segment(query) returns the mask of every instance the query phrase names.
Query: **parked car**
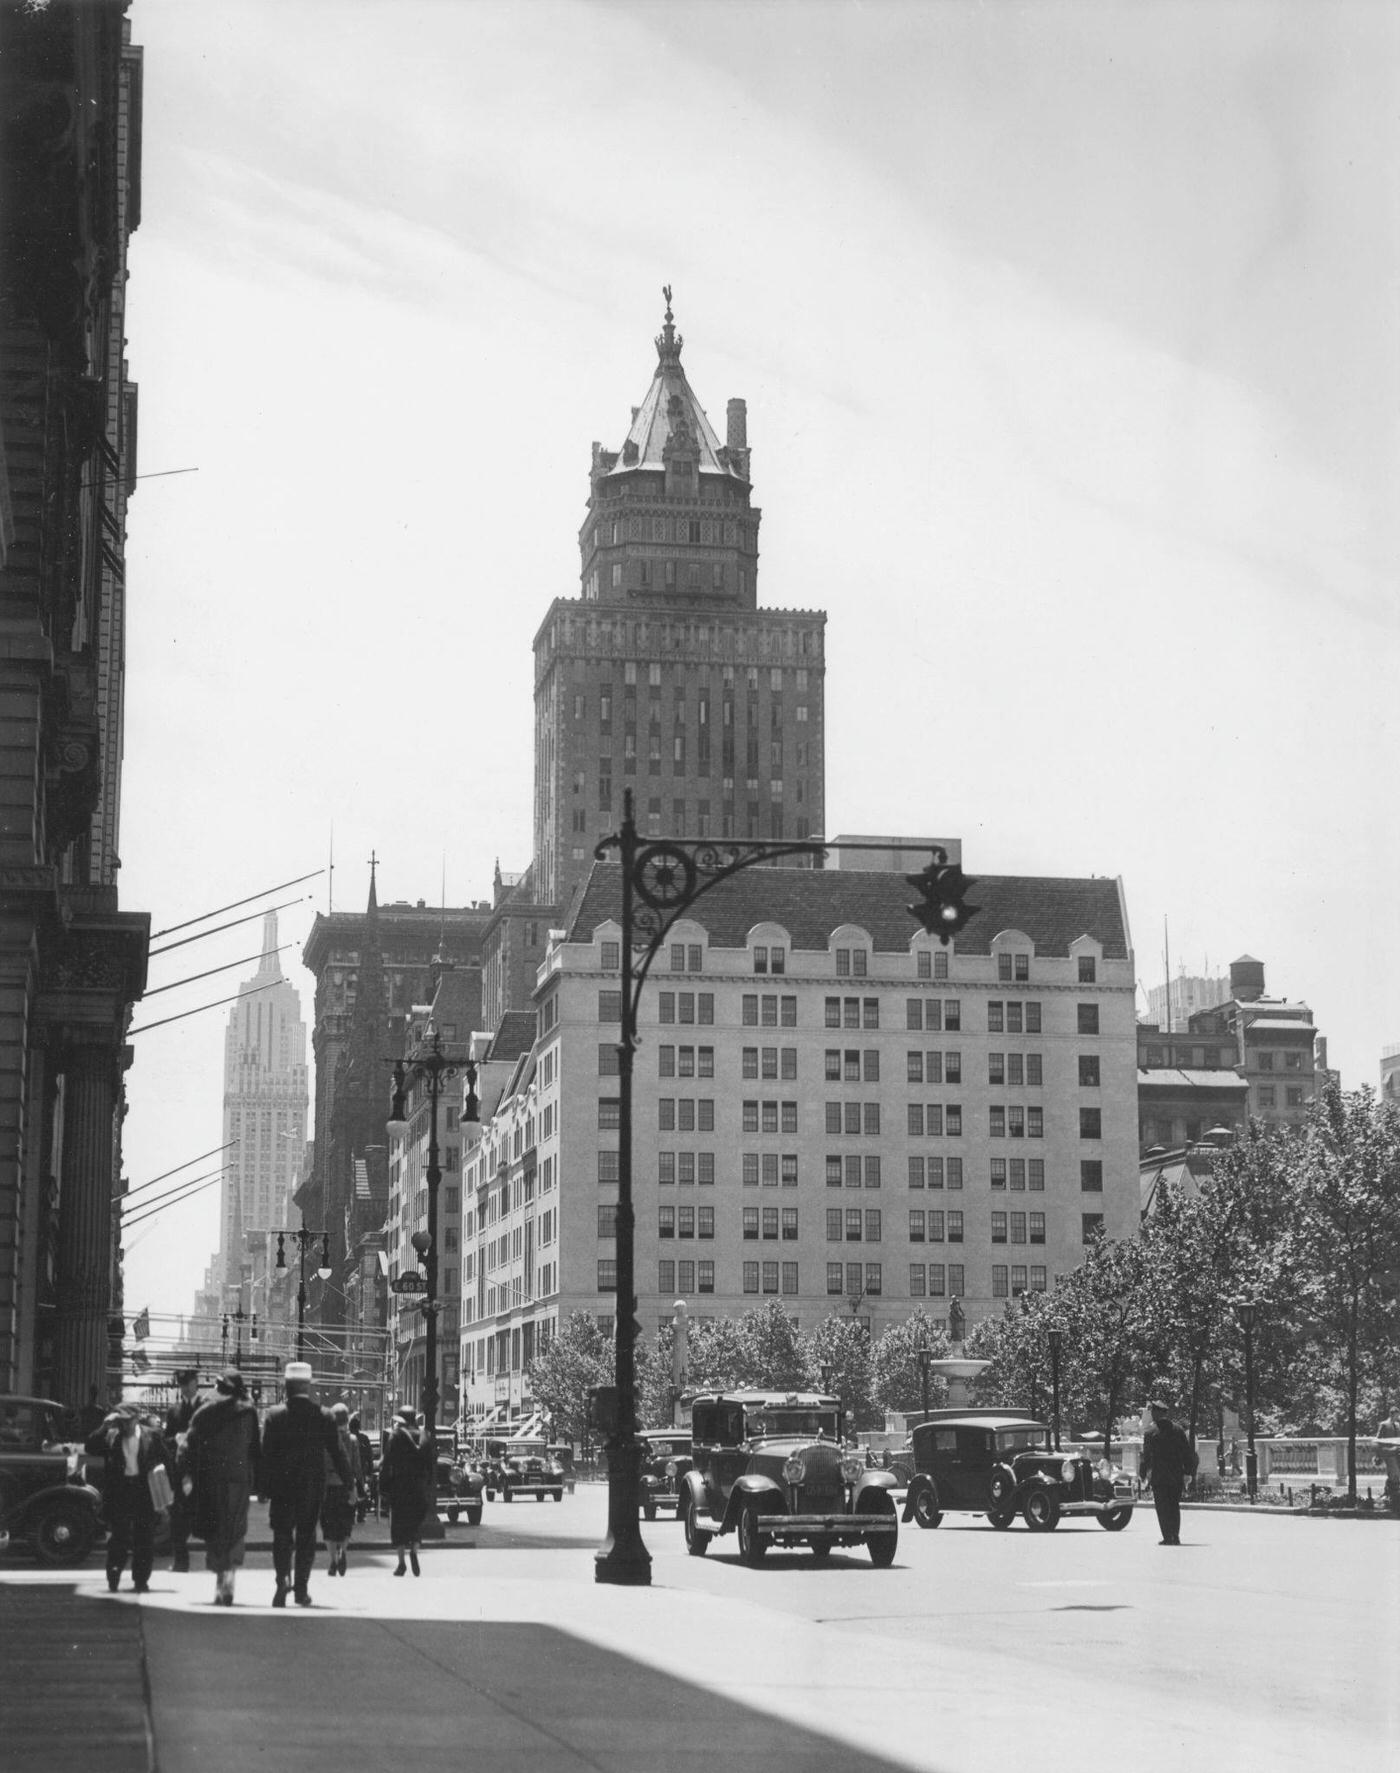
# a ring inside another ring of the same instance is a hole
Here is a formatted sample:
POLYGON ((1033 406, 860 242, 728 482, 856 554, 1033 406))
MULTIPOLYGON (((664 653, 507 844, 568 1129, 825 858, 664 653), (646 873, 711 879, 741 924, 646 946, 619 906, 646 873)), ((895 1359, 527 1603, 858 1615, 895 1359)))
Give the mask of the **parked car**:
POLYGON ((516 1494, 533 1492, 538 1502, 550 1493, 556 1501, 562 1501, 565 1479, 562 1467, 552 1455, 544 1439, 526 1438, 501 1438, 487 1440, 484 1480, 486 1498, 492 1501, 497 1491, 508 1504, 516 1494))
POLYGON ((654 1429, 641 1431, 638 1437, 643 1446, 641 1473, 642 1508, 645 1519, 654 1520, 662 1504, 680 1517, 681 1482, 692 1465, 691 1436, 689 1430, 654 1429))
POLYGON ((771 1544, 808 1544, 816 1561, 826 1561, 834 1546, 866 1545, 874 1565, 887 1568, 894 1560, 899 1521, 892 1493, 896 1480, 890 1472, 868 1469, 862 1452, 841 1446, 841 1411, 837 1398, 820 1394, 782 1394, 752 1391, 696 1396, 692 1408, 691 1469, 681 1481, 681 1511, 689 1554, 702 1557, 714 1537, 737 1531, 740 1559, 751 1566, 759 1564, 771 1544))
POLYGON ((449 1522, 455 1524, 463 1513, 469 1525, 478 1526, 482 1518, 485 1475, 478 1463, 474 1463, 466 1449, 458 1446, 453 1430, 438 1430, 436 1477, 437 1505, 446 1515, 449 1522))
POLYGON ((0 1533, 14 1541, 27 1543, 39 1561, 54 1566, 79 1566, 105 1534, 99 1491, 85 1480, 85 1458, 81 1445, 63 1437, 64 1407, 50 1400, 5 1394, 0 1397, 0 1533))
POLYGON ((1020 1512, 1031 1531, 1052 1531, 1062 1515, 1092 1515, 1107 1531, 1123 1530, 1132 1518, 1137 1492, 1132 1477, 1081 1450, 1056 1452, 1048 1426, 1032 1417, 1003 1409, 937 1410, 912 1430, 915 1470, 908 1489, 904 1519, 916 1521, 921 1528, 936 1528, 946 1513, 984 1514, 995 1528, 1006 1529, 1020 1512))
POLYGON ((547 1450, 549 1455, 560 1467, 565 1488, 571 1496, 574 1492, 577 1479, 575 1465, 575 1452, 572 1443, 550 1443, 547 1450))

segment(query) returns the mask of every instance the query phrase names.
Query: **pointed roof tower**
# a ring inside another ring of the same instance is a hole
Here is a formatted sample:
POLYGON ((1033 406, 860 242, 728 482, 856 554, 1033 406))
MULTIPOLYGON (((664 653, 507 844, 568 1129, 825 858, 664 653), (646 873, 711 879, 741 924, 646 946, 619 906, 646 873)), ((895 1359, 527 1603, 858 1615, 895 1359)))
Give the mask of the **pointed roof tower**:
POLYGON ((276 912, 266 912, 264 916, 263 944, 254 983, 264 984, 271 980, 281 980, 283 976, 278 954, 278 921, 276 912))
POLYGON ((589 512, 581 535, 584 598, 611 603, 641 598, 688 604, 755 606, 758 511, 750 504, 750 466, 745 401, 728 401, 725 439, 722 443, 689 383, 681 361, 684 339, 675 326, 671 287, 666 285, 663 326, 655 341, 658 362, 650 385, 618 452, 593 444, 589 512))

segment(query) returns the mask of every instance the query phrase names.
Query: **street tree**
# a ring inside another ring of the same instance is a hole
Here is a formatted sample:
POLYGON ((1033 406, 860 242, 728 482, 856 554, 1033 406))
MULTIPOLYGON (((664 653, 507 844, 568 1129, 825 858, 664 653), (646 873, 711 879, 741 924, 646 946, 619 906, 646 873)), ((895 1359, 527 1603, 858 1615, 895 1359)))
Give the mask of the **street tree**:
POLYGON ((883 1426, 883 1415, 875 1396, 872 1349, 869 1335, 854 1317, 842 1314, 826 1317, 805 1340, 811 1383, 820 1385, 822 1366, 830 1367, 830 1389, 839 1399, 853 1429, 867 1429, 883 1426))
POLYGON ((533 1398, 551 1417, 555 1434, 561 1439, 585 1441, 588 1422, 588 1393, 592 1388, 613 1384, 615 1360, 613 1339, 590 1313, 575 1313, 530 1366, 529 1375, 533 1398))
POLYGON ((1120 1413, 1141 1403, 1145 1382, 1160 1344, 1159 1331, 1165 1312, 1160 1268, 1151 1262, 1141 1239, 1115 1240, 1100 1238, 1090 1247, 1081 1266, 1063 1279, 1053 1295, 1057 1316, 1064 1329, 1061 1382, 1062 1396, 1073 1418, 1102 1423, 1106 1456, 1111 1456, 1114 1425, 1120 1413))
POLYGON ((1312 1108, 1302 1142, 1295 1250, 1302 1303, 1319 1337, 1336 1358, 1342 1382, 1348 1452, 1348 1498, 1356 1501, 1356 1449, 1359 1395, 1366 1367, 1375 1352, 1394 1349, 1398 1313, 1388 1280, 1400 1263, 1400 1113, 1393 1104, 1378 1102, 1371 1089, 1345 1093, 1330 1083, 1312 1108))
POLYGON ((1022 1294, 1001 1316, 981 1320, 969 1334, 964 1349, 967 1356, 989 1360, 989 1366, 973 1383, 973 1392, 980 1404, 1002 1406, 1043 1418, 1049 1417, 1052 1392, 1049 1328, 1056 1321, 1053 1294, 1035 1292, 1022 1294))
POLYGON ((787 1391, 802 1389, 809 1383, 809 1358, 790 1314, 779 1299, 772 1299, 765 1306, 749 1311, 739 1322, 741 1343, 744 1353, 744 1383, 756 1388, 787 1391))
MULTIPOLYGON (((949 1347, 946 1331, 934 1322, 920 1305, 905 1320, 886 1329, 876 1341, 871 1353, 875 1402, 886 1411, 917 1413, 925 1407, 920 1351, 927 1350, 934 1359, 946 1355, 949 1347)), ((930 1375, 927 1406, 940 1407, 946 1398, 946 1383, 934 1375, 930 1375)))

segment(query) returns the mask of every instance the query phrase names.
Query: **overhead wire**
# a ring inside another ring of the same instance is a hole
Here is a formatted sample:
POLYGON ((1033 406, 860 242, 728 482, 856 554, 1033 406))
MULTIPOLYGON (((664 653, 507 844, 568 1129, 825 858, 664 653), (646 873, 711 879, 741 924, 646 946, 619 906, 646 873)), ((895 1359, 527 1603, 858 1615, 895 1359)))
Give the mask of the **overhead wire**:
POLYGON ((206 921, 210 918, 288 888, 324 874, 326 869, 319 869, 277 884, 269 888, 213 909, 209 912, 154 932, 149 939, 157 940, 164 936, 206 921))
POLYGON ((129 1199, 131 1195, 151 1187, 184 1169, 189 1168, 208 1157, 230 1149, 240 1142, 236 1139, 201 1154, 141 1183, 133 1185, 122 1194, 112 1197, 116 1199, 129 1199))

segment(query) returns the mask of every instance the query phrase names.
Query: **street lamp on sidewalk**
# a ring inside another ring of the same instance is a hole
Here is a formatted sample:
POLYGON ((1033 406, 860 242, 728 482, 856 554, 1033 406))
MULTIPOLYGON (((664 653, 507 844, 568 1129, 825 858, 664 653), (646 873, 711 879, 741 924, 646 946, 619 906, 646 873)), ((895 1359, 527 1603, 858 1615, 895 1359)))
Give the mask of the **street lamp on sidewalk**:
POLYGON ((321 1259, 316 1271, 319 1280, 328 1281, 333 1271, 330 1253, 329 1233, 307 1229, 303 1218, 302 1227, 288 1231, 278 1231, 277 1236, 277 1249, 274 1266, 281 1271, 286 1269, 285 1239, 291 1237, 298 1245, 299 1282, 296 1302, 297 1319, 296 1356, 298 1361, 304 1360, 305 1340, 305 1318, 308 1301, 306 1275, 308 1247, 317 1239, 321 1239, 321 1259))
POLYGON ((1245 1361, 1247 1450, 1246 1459, 1246 1484, 1250 1502, 1255 1502, 1257 1495, 1257 1456, 1255 1442, 1253 1353, 1253 1333, 1256 1321, 1257 1301, 1252 1298, 1236 1300, 1236 1310, 1244 1339, 1245 1361))
MULTIPOLYGON (((595 1580, 620 1585, 649 1585, 652 1563, 639 1529, 641 1444, 638 1439, 634 1340, 638 1332, 634 1263, 635 1218, 632 1192, 633 1078, 640 994, 649 970, 673 924, 704 894, 741 871, 787 857, 824 858, 828 846, 820 839, 737 843, 664 837, 640 839, 635 825, 633 792, 625 790, 621 830, 596 845, 595 858, 608 862, 615 852, 621 865, 620 952, 621 1036, 618 1045, 618 1196, 616 1218, 615 1420, 608 1442, 609 1519, 607 1536, 595 1559, 595 1580)), ((971 880, 935 845, 932 860, 920 874, 904 877, 921 895, 921 903, 908 907, 925 929, 946 943, 978 908, 964 902, 971 880)), ((885 846, 856 844, 842 847, 890 849, 885 846)))
POLYGON ((1060 1357, 1063 1345, 1064 1331, 1059 1325, 1051 1325, 1047 1333, 1047 1339, 1051 1362, 1052 1392, 1052 1415, 1054 1446, 1056 1451, 1061 1450, 1060 1401, 1059 1386, 1060 1357))
POLYGON ((438 1203, 441 1175, 438 1130, 439 1105, 443 1084, 460 1074, 466 1077, 468 1086, 461 1117, 463 1122, 479 1122, 480 1110, 476 1090, 478 1061, 445 1053, 435 1023, 428 1022, 424 1040, 409 1058, 392 1061, 394 1082, 388 1126, 399 1131, 407 1127, 407 1100, 412 1081, 426 1084, 429 1103, 429 1123, 426 1180, 427 1198, 427 1230, 415 1232, 411 1240, 424 1273, 426 1288, 419 1304, 425 1319, 425 1372, 421 1396, 425 1443, 436 1451, 436 1432, 439 1395, 438 1366, 438 1203))

